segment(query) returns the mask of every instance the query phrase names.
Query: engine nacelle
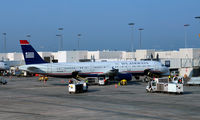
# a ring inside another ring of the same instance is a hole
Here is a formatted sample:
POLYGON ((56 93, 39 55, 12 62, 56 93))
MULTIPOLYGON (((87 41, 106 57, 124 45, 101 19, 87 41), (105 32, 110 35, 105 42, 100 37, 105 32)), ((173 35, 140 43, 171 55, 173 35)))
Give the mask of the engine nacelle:
POLYGON ((117 79, 119 80, 126 79, 128 81, 132 80, 132 74, 128 73, 118 73, 117 79))

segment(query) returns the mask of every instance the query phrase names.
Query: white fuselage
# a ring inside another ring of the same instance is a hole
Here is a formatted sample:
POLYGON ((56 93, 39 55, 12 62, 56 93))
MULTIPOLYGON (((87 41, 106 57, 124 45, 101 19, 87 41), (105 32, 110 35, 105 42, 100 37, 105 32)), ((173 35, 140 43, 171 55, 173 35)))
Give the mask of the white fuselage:
POLYGON ((52 63, 38 64, 24 65, 19 67, 20 70, 25 70, 34 73, 45 74, 49 75, 64 76, 72 75, 72 72, 77 71, 79 71, 79 74, 86 75, 96 75, 105 74, 109 72, 111 70, 116 69, 120 72, 129 73, 135 74, 133 73, 144 73, 144 71, 149 69, 150 70, 154 72, 161 73, 166 73, 169 71, 168 68, 163 65, 159 62, 153 61, 118 61, 114 62, 88 62, 70 63, 52 63))

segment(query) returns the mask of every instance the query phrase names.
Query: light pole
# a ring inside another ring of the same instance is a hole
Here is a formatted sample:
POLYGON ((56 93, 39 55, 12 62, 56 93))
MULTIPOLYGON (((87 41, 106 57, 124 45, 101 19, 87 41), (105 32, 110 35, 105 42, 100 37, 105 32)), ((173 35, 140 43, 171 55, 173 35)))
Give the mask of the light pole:
POLYGON ((145 29, 142 28, 137 29, 140 31, 140 50, 141 48, 141 43, 142 45, 141 41, 142 37, 142 32, 141 31, 145 29))
POLYGON ((62 31, 65 29, 63 28, 58 28, 58 29, 60 32, 60 34, 55 35, 59 37, 60 37, 60 44, 59 49, 60 51, 63 50, 63 36, 62 31))
POLYGON ((64 30, 64 28, 58 28, 58 30, 64 30))
POLYGON ((195 16, 197 17, 193 17, 196 19, 200 19, 200 16, 195 16))
POLYGON ((6 59, 6 54, 7 50, 6 45, 6 37, 7 33, 1 33, 3 34, 4 46, 4 55, 5 53, 4 59, 6 59))
POLYGON ((80 39, 82 35, 81 34, 77 34, 78 40, 78 51, 80 48, 80 39))
POLYGON ((136 24, 132 23, 127 24, 131 27, 131 33, 132 31, 131 36, 131 50, 133 53, 134 46, 133 43, 134 45, 134 40, 133 31, 134 33, 133 29, 134 31, 133 26, 136 24))
POLYGON ((26 35, 26 36, 30 44, 31 39, 31 35, 29 34, 26 35))
POLYGON ((6 37, 7 33, 3 33, 4 45, 4 53, 8 52, 7 51, 6 44, 6 37))
MULTIPOLYGON (((195 19, 199 19, 200 20, 200 16, 196 16, 195 19)), ((199 36, 200 38, 200 34, 199 32, 199 36)), ((200 22, 200 21, 199 21, 199 22, 200 22)))
POLYGON ((59 49, 61 52, 62 48, 62 35, 60 34, 55 35, 60 38, 60 42, 59 49))
POLYGON ((187 29, 186 28, 191 25, 187 24, 184 24, 185 30, 185 48, 187 48, 187 29))

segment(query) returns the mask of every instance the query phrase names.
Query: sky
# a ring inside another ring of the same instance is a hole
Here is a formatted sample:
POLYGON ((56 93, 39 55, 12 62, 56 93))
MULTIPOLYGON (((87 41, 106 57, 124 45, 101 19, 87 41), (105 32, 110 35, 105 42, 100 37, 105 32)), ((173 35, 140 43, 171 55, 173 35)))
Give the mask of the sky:
POLYGON ((78 39, 77 35, 81 34, 79 45, 79 50, 119 50, 130 51, 132 42, 133 41, 133 49, 139 49, 139 28, 143 28, 142 34, 142 49, 171 50, 177 50, 185 47, 185 33, 187 33, 187 46, 190 48, 200 48, 200 38, 198 35, 200 32, 200 20, 193 18, 200 15, 200 0, 0 0, 0 52, 4 52, 4 37, 2 33, 6 33, 7 48, 6 52, 21 52, 21 48, 18 40, 23 40, 28 39, 35 49, 39 51, 58 51, 60 42, 60 38, 55 35, 62 34, 63 36, 63 50, 73 50, 78 49, 78 39), (131 27, 127 23, 134 23, 133 30, 131 32, 131 27), (184 24, 190 24, 190 26, 184 28, 184 24), (28 34, 32 36, 29 39, 27 36, 28 34), (64 28, 62 31, 57 28, 64 28), (131 35, 133 35, 133 39, 131 39, 131 35))

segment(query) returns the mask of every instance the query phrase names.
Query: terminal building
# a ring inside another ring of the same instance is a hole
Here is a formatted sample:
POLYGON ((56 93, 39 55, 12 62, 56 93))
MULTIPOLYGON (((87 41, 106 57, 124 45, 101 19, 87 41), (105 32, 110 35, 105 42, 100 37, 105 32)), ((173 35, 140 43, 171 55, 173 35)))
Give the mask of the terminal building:
MULTIPOLYGON (((181 48, 181 49, 174 51, 157 51, 153 49, 136 50, 135 52, 119 51, 111 51, 107 50, 99 51, 85 51, 87 50, 81 51, 68 51, 48 52, 38 52, 43 59, 48 62, 87 62, 92 61, 90 62, 100 61, 104 62, 109 61, 117 61, 138 60, 158 60, 170 68, 170 71, 179 71, 180 75, 182 76, 186 74, 188 76, 197 76, 200 72, 199 67, 200 69, 200 48, 181 48)), ((0 53, 0 61, 6 61, 8 62, 10 66, 16 66, 25 64, 24 59, 22 53, 18 53, 14 52, 15 53, 0 53)))

